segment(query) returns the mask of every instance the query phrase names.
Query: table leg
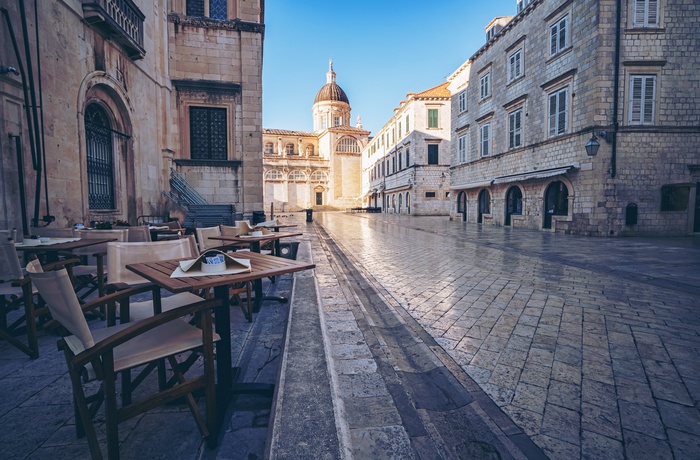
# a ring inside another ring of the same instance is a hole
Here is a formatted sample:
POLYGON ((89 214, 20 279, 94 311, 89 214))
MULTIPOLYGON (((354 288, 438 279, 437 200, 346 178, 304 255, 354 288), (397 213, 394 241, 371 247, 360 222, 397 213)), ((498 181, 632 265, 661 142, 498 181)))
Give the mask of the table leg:
MULTIPOLYGON (((221 305, 215 308, 215 323, 216 331, 219 335, 220 339, 216 344, 217 376, 217 405, 224 408, 226 407, 233 383, 233 376, 231 354, 231 345, 229 295, 229 289, 227 285, 222 286, 216 286, 214 289, 215 297, 221 301, 221 305)), ((225 411, 219 411, 220 417, 223 416, 225 411)))

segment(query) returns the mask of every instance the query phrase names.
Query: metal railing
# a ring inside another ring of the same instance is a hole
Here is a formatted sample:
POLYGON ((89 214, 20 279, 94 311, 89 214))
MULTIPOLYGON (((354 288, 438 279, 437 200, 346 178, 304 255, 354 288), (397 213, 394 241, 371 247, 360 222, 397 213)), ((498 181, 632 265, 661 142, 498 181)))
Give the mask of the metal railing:
POLYGON ((177 195, 180 202, 183 202, 188 205, 197 204, 209 204, 207 200, 200 194, 196 190, 184 177, 173 168, 170 168, 170 185, 177 195))

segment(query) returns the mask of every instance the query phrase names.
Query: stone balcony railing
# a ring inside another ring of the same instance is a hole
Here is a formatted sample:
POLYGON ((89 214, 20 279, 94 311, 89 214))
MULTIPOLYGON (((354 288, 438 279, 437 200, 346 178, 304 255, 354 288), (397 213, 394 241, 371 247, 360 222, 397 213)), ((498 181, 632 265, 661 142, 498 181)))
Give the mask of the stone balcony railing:
POLYGON ((84 19, 94 27, 106 33, 109 38, 119 44, 127 53, 130 58, 134 60, 142 59, 146 53, 143 47, 143 25, 145 16, 131 0, 82 0, 84 19))

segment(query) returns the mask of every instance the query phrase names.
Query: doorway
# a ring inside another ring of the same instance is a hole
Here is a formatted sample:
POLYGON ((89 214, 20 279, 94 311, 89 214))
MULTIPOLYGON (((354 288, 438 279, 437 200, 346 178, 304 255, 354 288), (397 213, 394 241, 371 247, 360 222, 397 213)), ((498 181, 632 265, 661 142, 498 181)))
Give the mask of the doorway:
POLYGON ((506 210, 505 221, 504 225, 509 226, 511 225, 511 215, 522 215, 522 192, 518 186, 512 186, 508 191, 506 197, 506 210))
POLYGON ((545 193, 545 208, 543 228, 547 229, 551 229, 552 221, 552 217, 557 215, 564 216, 568 215, 568 189, 564 183, 560 181, 555 181, 548 186, 545 193))
POLYGON ((487 189, 483 189, 479 194, 478 199, 478 214, 477 223, 483 223, 483 214, 490 214, 490 194, 487 189))
POLYGON ((457 203, 457 212, 462 214, 462 221, 465 222, 467 221, 467 197, 466 192, 462 191, 461 191, 458 196, 457 203))
POLYGON ((323 192, 315 192, 315 198, 316 196, 315 203, 317 205, 323 205, 323 192))

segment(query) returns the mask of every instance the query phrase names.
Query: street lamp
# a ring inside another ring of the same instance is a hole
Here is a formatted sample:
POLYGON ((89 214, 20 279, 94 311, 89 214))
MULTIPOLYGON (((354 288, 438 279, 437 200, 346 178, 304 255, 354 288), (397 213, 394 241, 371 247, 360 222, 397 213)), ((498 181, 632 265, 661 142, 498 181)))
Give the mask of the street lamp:
MULTIPOLYGON (((599 144, 598 139, 596 136, 594 131, 592 137, 589 141, 585 146, 586 151, 588 156, 592 157, 596 155, 600 147, 600 142, 599 144)), ((609 143, 608 137, 608 133, 602 129, 599 133, 599 136, 604 140, 609 143)))

